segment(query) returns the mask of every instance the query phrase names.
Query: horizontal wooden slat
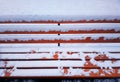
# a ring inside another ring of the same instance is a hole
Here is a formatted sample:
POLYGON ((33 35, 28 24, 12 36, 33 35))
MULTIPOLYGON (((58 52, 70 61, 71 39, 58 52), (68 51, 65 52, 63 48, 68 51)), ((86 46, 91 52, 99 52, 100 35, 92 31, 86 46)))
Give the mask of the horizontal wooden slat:
POLYGON ((92 40, 88 41, 89 40, 71 40, 67 41, 63 40, 53 40, 55 41, 49 40, 36 40, 22 41, 18 41, 20 40, 14 41, 8 41, 10 40, 6 41, 2 40, 4 41, 0 41, 0 43, 9 43, 7 44, 12 43, 110 43, 114 42, 119 43, 120 40, 118 39, 114 39, 112 40, 101 40, 103 41, 95 40, 97 41, 92 40))
POLYGON ((120 31, 116 31, 113 29, 109 29, 111 30, 88 30, 90 31, 82 30, 75 31, 73 30, 69 30, 65 32, 59 31, 54 31, 54 30, 46 32, 44 31, 34 31, 36 32, 32 31, 28 32, 30 31, 10 31, 0 32, 0 34, 87 34, 100 33, 120 33, 120 31))
MULTIPOLYGON (((64 58, 62 59, 66 58, 70 59, 68 58, 73 59, 71 58, 75 59, 73 58, 77 59, 82 58, 86 56, 90 56, 91 57, 92 56, 97 57, 98 56, 97 60, 98 59, 101 57, 103 59, 119 59, 120 57, 120 52, 119 54, 117 53, 118 54, 112 53, 106 53, 108 54, 104 53, 106 54, 101 53, 95 54, 97 53, 85 53, 77 52, 79 53, 69 52, 64 53, 66 52, 62 53, 64 52, 59 52, 61 53, 57 53, 57 55, 59 59, 64 58), (105 55, 106 58, 104 58, 105 55)), ((6 54, 0 54, 0 59, 50 59, 54 58, 55 52, 48 53, 44 53, 38 54, 38 53, 24 54, 20 54, 15 52, 15 54, 10 54, 12 53, 6 54)))
POLYGON ((71 40, 67 41, 63 40, 53 40, 55 41, 49 40, 36 40, 22 41, 18 41, 20 40, 15 41, 11 41, 7 40, 9 41, 3 41, 5 40, 0 41, 0 43, 4 43, 2 44, 6 43, 10 44, 8 43, 14 43, 12 44, 17 43, 110 43, 114 42, 119 43, 120 41, 119 39, 114 39, 112 40, 101 40, 103 41, 95 40, 97 41, 92 40, 88 41, 89 40, 71 40))
MULTIPOLYGON (((54 60, 59 61, 60 59, 60 61, 64 60, 62 61, 67 60, 65 61, 69 60, 72 61, 70 60, 74 61, 72 60, 77 61, 81 61, 83 59, 77 58, 79 59, 74 58, 70 58, 58 59, 50 58, 52 59, 48 58, 50 59, 46 58, 41 59, 43 58, 39 59, 35 58, 37 59, 0 59, 0 61, 53 61, 54 60)), ((116 60, 120 60, 120 59, 113 59, 116 60)))
POLYGON ((22 41, 27 40, 32 40, 30 39, 37 40, 42 40, 40 39, 47 40, 56 40, 54 39, 58 40, 56 39, 60 40, 58 39, 66 40, 70 40, 71 39, 76 40, 80 39, 83 40, 89 37, 94 40, 101 38, 99 37, 104 37, 104 39, 112 39, 119 38, 120 37, 119 33, 113 34, 115 33, 111 34, 113 33, 106 34, 104 33, 100 34, 96 33, 98 34, 62 34, 59 36, 55 34, 50 34, 52 35, 48 34, 9 34, 9 37, 8 34, 1 34, 0 37, 1 35, 0 40, 15 40, 13 39, 24 40, 22 41))
MULTIPOLYGON (((60 61, 58 60, 63 61, 65 60, 66 61, 82 61, 82 59, 78 58, 79 59, 71 58, 72 59, 68 58, 67 59, 65 58, 61 59, 0 59, 0 61, 6 61, 4 62, 9 61, 54 61, 52 60, 60 61)), ((94 58, 95 62, 102 61, 110 61, 114 63, 114 62, 119 61, 120 61, 120 58, 116 59, 118 58, 105 59, 107 58, 99 59, 95 58, 95 60, 94 58)), ((89 61, 91 60, 86 58, 86 59, 84 60, 89 61)))
POLYGON ((1 53, 5 54, 2 52, 6 52, 7 54, 7 52, 12 53, 18 52, 19 55, 19 52, 24 52, 22 53, 26 52, 24 53, 28 52, 29 55, 30 53, 29 52, 33 53, 31 52, 34 51, 37 53, 38 52, 54 52, 52 53, 59 51, 60 52, 64 52, 64 50, 66 54, 67 51, 76 52, 99 52, 103 53, 104 51, 104 53, 111 52, 120 52, 119 47, 120 46, 114 47, 116 46, 112 46, 104 47, 106 46, 102 47, 98 47, 100 46, 94 47, 89 46, 87 47, 82 46, 84 47, 75 46, 77 47, 73 46, 69 47, 70 46, 66 47, 61 47, 63 46, 58 47, 54 47, 50 46, 46 47, 28 47, 30 48, 26 47, 23 46, 23 47, 18 48, 20 47, 15 48, 17 47, 10 47, 12 48, 8 47, 0 48, 0 53, 3 54, 1 53))
MULTIPOLYGON (((120 43, 91 43, 93 44, 89 43, 61 43, 61 46, 64 47, 79 47, 77 46, 82 47, 80 46, 87 47, 99 47, 97 46, 106 47, 110 47, 111 46, 116 47, 120 47, 120 43)), ((9 44, 0 44, 0 47, 4 48, 5 47, 12 47, 10 48, 16 47, 14 48, 21 47, 27 47, 25 48, 31 47, 38 47, 36 48, 41 47, 49 47, 47 46, 51 47, 50 46, 54 47, 58 44, 57 43, 53 43, 49 44, 49 43, 44 44, 40 43, 39 44, 37 43, 32 43, 34 44, 29 43, 25 44, 27 43, 23 44, 25 43, 21 44, 18 44, 20 43, 12 44, 13 43, 9 44), (36 46, 36 45, 37 45, 38 46, 36 46)))
MULTIPOLYGON (((18 69, 24 69, 22 70, 27 69, 34 69, 32 70, 41 69, 59 69, 57 68, 68 69, 72 68, 75 69, 85 69, 87 70, 90 69, 88 70, 93 69, 120 69, 120 67, 110 67, 112 68, 106 67, 108 68, 102 67, 104 68, 98 67, 93 66, 95 67, 82 67, 78 66, 76 67, 16 67, 17 70, 18 69)), ((15 67, 13 66, 9 67, 0 67, 0 69, 4 70, 11 69, 9 70, 15 69, 15 67)))
POLYGON ((59 35, 61 36, 53 35, 48 35, 48 36, 46 35, 38 35, 34 34, 36 35, 32 34, 28 35, 29 34, 24 35, 26 34, 20 35, 10 34, 8 38, 8 35, 6 35, 2 34, 0 38, 0 43, 96 43, 94 42, 98 43, 102 43, 100 42, 105 43, 103 42, 107 43, 106 42, 108 43, 113 42, 119 43, 120 42, 120 38, 119 34, 112 34, 112 37, 111 34, 100 34, 102 35, 96 34, 86 34, 76 35, 78 34, 74 35, 76 34, 72 35, 73 34, 69 35, 71 34, 67 35, 59 35), (45 37, 47 36, 47 38, 45 37))
MULTIPOLYGON (((65 53, 66 52, 58 51, 52 52, 48 51, 44 52, 46 51, 40 52, 38 50, 38 52, 34 50, 32 50, 28 52, 23 52, 25 51, 21 52, 16 52, 18 51, 14 52, 0 52, 1 55, 6 54, 13 54, 11 55, 16 54, 21 54, 19 55, 24 54, 24 55, 27 54, 37 54, 35 55, 40 54, 44 54, 57 53, 57 52, 63 54, 61 53, 65 53)), ((67 54, 70 54, 68 53, 73 54, 78 54, 82 53, 87 54, 95 54, 106 53, 106 52, 103 51, 104 52, 94 51, 85 51, 81 52, 77 51, 66 51, 67 54)), ((113 54, 120 54, 120 52, 118 51, 107 51, 107 54, 108 53, 113 54)), ((13 47, 13 49, 14 49, 14 48, 13 47)))
MULTIPOLYGON (((51 61, 20 61, 16 62, 12 61, 8 61, 8 63, 6 67, 14 66, 16 63, 16 67, 39 67, 37 66, 44 67, 48 67, 61 66, 81 66, 79 65, 83 62, 81 61, 64 61, 66 60, 62 61, 58 61, 60 60, 56 61, 52 60, 54 61, 49 62, 51 61), (18 64, 18 62, 19 62, 19 63, 18 64)), ((80 65, 83 66, 83 65, 84 64, 80 65)), ((3 66, 5 65, 0 65, 3 66)))
POLYGON ((24 40, 28 40, 32 38, 33 39, 39 40, 40 39, 53 39, 51 40, 58 39, 64 39, 65 40, 73 38, 76 39, 85 39, 87 37, 91 37, 92 39, 96 39, 100 37, 104 37, 106 39, 115 38, 119 38, 120 37, 119 33, 114 33, 116 34, 112 33, 107 34, 103 33, 102 34, 96 33, 98 34, 62 34, 59 36, 55 34, 9 34, 9 37, 8 34, 0 34, 1 37, 0 38, 1 40, 5 40, 3 39, 8 40, 19 39, 24 40))
POLYGON ((34 51, 31 51, 27 52, 0 52, 0 54, 31 54, 35 53, 40 54, 49 54, 51 52, 47 51, 49 52, 38 52, 34 51))
POLYGON ((51 77, 49 76, 55 77, 59 76, 60 77, 119 77, 120 75, 119 73, 117 73, 119 69, 91 69, 87 70, 83 69, 76 69, 78 70, 74 69, 15 69, 14 71, 12 70, 7 70, 3 71, 3 70, 0 69, 0 71, 2 71, 2 76, 0 77, 14 77, 12 76, 19 77, 23 77, 21 76, 27 77, 31 77, 29 76, 36 77, 48 77, 46 76, 51 77))
POLYGON ((120 24, 118 23, 89 23, 85 24, 79 23, 81 24, 77 23, 79 24, 62 24, 59 26, 56 24, 0 24, 0 29, 3 29, 1 30, 0 30, 0 34, 69 34, 73 33, 75 34, 88 33, 86 34, 91 33, 120 33, 120 24))
POLYGON ((25 20, 17 21, 8 21, 10 20, 6 21, 1 21, 0 23, 3 24, 1 23, 6 24, 12 23, 10 24, 21 23, 19 24, 25 23, 35 24, 34 23, 40 24, 38 23, 43 24, 41 23, 46 24, 47 24, 51 23, 49 24, 54 23, 52 24, 57 23, 68 23, 66 24, 73 23, 120 23, 120 20, 118 19, 114 19, 110 20, 112 19, 108 20, 102 19, 104 20, 100 19, 102 20, 94 20, 90 19, 92 20, 80 20, 74 21, 70 20, 66 21, 68 20, 64 20, 58 21, 60 20, 56 21, 58 20, 54 21, 49 20, 51 21, 47 20, 43 20, 29 21, 25 20))
POLYGON ((70 61, 65 61, 67 60, 62 61, 58 60, 59 61, 54 60, 52 61, 10 61, 0 62, 3 63, 1 66, 0 64, 1 67, 5 67, 3 66, 8 67, 14 66, 19 67, 39 67, 37 66, 42 67, 50 67, 61 66, 65 67, 66 66, 70 67, 79 66, 84 66, 84 65, 93 67, 94 65, 94 64, 98 64, 98 67, 115 67, 113 66, 117 67, 116 66, 120 66, 120 65, 119 65, 120 61, 115 61, 114 63, 111 61, 105 61, 103 62, 99 61, 95 62, 94 60, 94 63, 92 61, 93 65, 89 62, 91 61, 84 62, 86 61, 72 61, 74 60, 70 61), (7 64, 3 64, 5 63, 7 63, 7 64))

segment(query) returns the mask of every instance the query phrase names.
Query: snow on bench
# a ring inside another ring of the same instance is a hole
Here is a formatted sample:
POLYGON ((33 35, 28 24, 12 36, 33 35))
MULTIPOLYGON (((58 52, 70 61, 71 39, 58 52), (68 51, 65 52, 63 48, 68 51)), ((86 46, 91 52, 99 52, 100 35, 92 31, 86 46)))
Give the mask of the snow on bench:
POLYGON ((87 23, 75 24, 59 24, 61 25, 55 24, 33 24, 27 23, 25 24, 0 24, 0 77, 120 77, 120 23, 87 23))

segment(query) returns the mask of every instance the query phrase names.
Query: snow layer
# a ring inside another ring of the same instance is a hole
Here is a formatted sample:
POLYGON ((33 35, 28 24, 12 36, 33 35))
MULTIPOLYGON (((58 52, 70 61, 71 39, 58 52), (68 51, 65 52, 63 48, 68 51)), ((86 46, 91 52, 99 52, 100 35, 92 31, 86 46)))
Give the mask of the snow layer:
POLYGON ((118 33, 119 34, 115 33, 117 34, 111 33, 107 34, 101 33, 103 34, 62 34, 59 36, 55 34, 50 34, 52 35, 48 34, 16 34, 18 35, 14 34, 1 34, 0 36, 0 40, 15 40, 16 39, 25 41, 28 40, 33 40, 31 39, 36 40, 72 40, 70 39, 77 40, 82 39, 83 40, 87 38, 88 37, 90 37, 94 40, 99 39, 99 37, 104 37, 105 41, 107 39, 114 39, 119 38, 120 40, 120 34, 118 33))
POLYGON ((18 44, 20 45, 16 44, 11 45, 13 44, 0 44, 0 52, 29 52, 30 50, 34 50, 38 52, 46 52, 51 51, 49 52, 62 51, 72 51, 74 52, 79 51, 83 52, 86 51, 84 52, 89 51, 87 52, 91 51, 89 52, 94 51, 98 52, 96 51, 101 52, 109 51, 113 52, 111 51, 116 52, 114 51, 119 52, 120 50, 119 48, 120 46, 119 42, 118 44, 116 43, 109 43, 109 46, 106 46, 106 43, 102 43, 100 44, 98 43, 94 44, 97 46, 93 46, 95 45, 92 43, 89 43, 88 45, 88 43, 83 45, 72 43, 74 44, 61 44, 60 48, 59 46, 58 48, 57 43, 56 46, 52 44, 48 44, 48 47, 47 45, 35 44, 30 45, 32 44, 18 44), (84 46, 85 45, 87 46, 84 46))
MULTIPOLYGON (((46 52, 40 53, 39 54, 37 50, 36 53, 31 53, 29 52, 31 51, 27 52, 24 54, 16 54, 18 53, 14 54, 10 54, 12 53, 6 54, 0 54, 0 59, 9 59, 7 58, 12 59, 36 59, 49 58, 47 59, 52 58, 53 58, 55 52, 58 52, 56 51, 50 51, 52 52, 47 51, 50 53, 44 53, 46 52)), ((59 59, 64 59, 68 58, 77 59, 83 59, 84 61, 84 57, 88 55, 90 55, 88 56, 94 59, 94 57, 99 55, 102 54, 103 54, 103 51, 99 52, 99 54, 86 54, 81 51, 76 51, 79 53, 75 53, 71 55, 68 55, 67 52, 73 52, 69 50, 70 51, 65 50, 63 51, 58 51, 63 53, 58 55, 59 57, 59 59)), ((116 54, 112 54, 107 51, 105 52, 104 53, 105 53, 107 57, 112 58, 116 58, 117 59, 118 58, 119 60, 120 56, 120 53, 116 54)))
MULTIPOLYGON (((48 44, 39 46, 41 45, 40 44, 35 46, 35 44, 29 45, 25 44, 27 45, 22 44, 22 45, 19 44, 15 45, 15 44, 10 47, 11 44, 1 44, 0 47, 0 52, 29 52, 32 50, 36 51, 36 52, 36 53, 29 54, 31 53, 23 54, 0 54, 0 58, 3 59, 9 58, 10 59, 31 59, 38 58, 40 59, 44 57, 49 58, 53 58, 53 56, 57 50, 58 52, 60 51, 64 53, 58 55, 58 59, 57 61, 54 60, 50 61, 15 61, 8 61, 6 65, 6 66, 4 61, 0 62, 0 66, 3 66, 8 67, 13 66, 15 67, 11 70, 15 70, 13 71, 9 71, 12 72, 11 76, 69 76, 80 75, 84 74, 85 76, 89 76, 91 72, 97 73, 98 71, 98 69, 90 69, 90 70, 86 72, 82 69, 73 69, 72 67, 76 66, 80 67, 78 66, 84 67, 84 64, 88 62, 85 61, 85 57, 88 55, 91 59, 90 62, 95 65, 99 66, 105 73, 112 74, 110 73, 114 72, 112 68, 113 67, 119 67, 119 65, 120 61, 115 61, 117 62, 112 63, 112 61, 106 61, 102 62, 98 61, 95 61, 94 58, 95 57, 99 55, 104 53, 105 54, 110 58, 120 58, 120 54, 113 54, 108 52, 111 51, 119 51, 119 46, 120 44, 118 43, 107 44, 107 46, 103 45, 106 43, 101 43, 101 46, 100 48, 100 44, 97 44, 97 42, 94 46, 91 44, 85 46, 81 46, 84 44, 81 44, 77 45, 77 47, 73 44, 74 47, 70 47, 70 44, 65 45, 68 47, 63 46, 61 47, 55 47, 55 46, 53 43, 50 48, 50 43, 48 48, 47 45, 48 44), (57 69, 17 69, 17 67, 45 67, 43 66, 47 67, 56 66, 59 68, 57 69), (75 61, 73 60, 63 61, 59 60, 59 58, 77 58, 82 59, 82 61, 80 60, 75 61), (64 69, 63 71, 62 67, 66 67, 67 66, 71 68, 69 69, 68 70, 68 74, 64 74, 64 69), (96 53, 88 54, 82 53, 85 51, 92 51, 101 52, 97 54, 96 53), (78 52, 80 53, 77 53, 70 55, 67 54, 68 51, 78 52), (51 53, 44 53, 38 54, 37 52, 43 52, 45 51, 49 52, 51 53), (103 69, 103 67, 108 68, 109 66, 109 70, 103 69)), ((0 76, 4 76, 4 69, 1 69, 0 72, 0 76)), ((104 75, 104 73, 101 73, 101 75, 104 75)))
POLYGON ((44 44, 40 43, 32 43, 34 44, 28 43, 21 43, 23 44, 15 43, 13 44, 11 43, 7 44, 0 44, 0 48, 44 48, 42 47, 46 48, 49 47, 47 48, 51 47, 54 48, 54 47, 59 48, 60 47, 65 48, 69 48, 73 47, 71 48, 75 47, 73 48, 84 47, 100 47, 98 46, 105 47, 112 47, 112 48, 116 47, 120 47, 120 43, 61 43, 59 47, 58 47, 58 43, 48 43, 44 44))
POLYGON ((91 1, 85 0, 49 0, 51 1, 45 0, 14 0, 10 1, 6 0, 0 0, 0 21, 11 20, 15 21, 28 20, 26 21, 35 20, 75 20, 88 19, 86 20, 95 19, 116 19, 114 18, 120 19, 120 1, 118 0, 110 0, 112 1, 106 0, 89 0, 91 1))
POLYGON ((46 31, 44 32, 53 31, 60 31, 65 32, 71 30, 76 30, 74 31, 81 30, 87 30, 85 31, 92 30, 110 30, 114 29, 116 31, 120 31, 120 23, 89 23, 85 24, 81 23, 82 24, 62 24, 59 26, 56 24, 0 24, 0 32, 10 31, 14 32, 12 31, 29 31, 27 32, 34 31, 46 31))

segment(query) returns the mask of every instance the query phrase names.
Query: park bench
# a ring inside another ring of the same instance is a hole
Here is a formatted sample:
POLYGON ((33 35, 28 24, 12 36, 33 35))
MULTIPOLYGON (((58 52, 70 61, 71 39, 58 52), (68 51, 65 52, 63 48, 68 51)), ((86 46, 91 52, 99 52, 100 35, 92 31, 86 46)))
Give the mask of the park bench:
POLYGON ((100 77, 120 77, 120 23, 74 23, 70 22, 72 23, 0 23, 0 77, 63 77, 80 78, 91 77, 95 78, 100 77))

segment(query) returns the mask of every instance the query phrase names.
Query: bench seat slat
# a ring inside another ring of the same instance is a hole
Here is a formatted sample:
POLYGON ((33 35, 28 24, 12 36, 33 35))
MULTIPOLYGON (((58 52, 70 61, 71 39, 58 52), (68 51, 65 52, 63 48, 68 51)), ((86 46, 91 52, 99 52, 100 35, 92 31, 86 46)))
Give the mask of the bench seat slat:
POLYGON ((83 77, 97 77, 95 78, 100 77, 113 77, 111 78, 115 77, 119 77, 120 75, 120 74, 116 72, 120 69, 110 69, 112 70, 108 69, 91 69, 87 70, 83 69, 17 69, 13 71, 14 70, 6 70, 6 72, 4 69, 4 71, 0 69, 0 71, 2 71, 1 75, 5 77, 80 77, 78 78, 83 77), (4 73, 5 72, 5 75, 4 73))
MULTIPOLYGON (((0 54, 0 59, 54 59, 55 52, 52 52, 48 53, 36 53, 22 54, 16 54, 18 53, 14 54, 0 54)), ((104 54, 106 55, 102 54, 96 54, 90 53, 92 54, 88 53, 90 54, 84 53, 81 54, 81 52, 65 52, 67 53, 63 52, 65 53, 57 54, 59 59, 62 58, 63 59, 68 58, 69 60, 69 58, 73 59, 71 58, 76 59, 80 59, 84 56, 94 56, 95 57, 101 55, 101 57, 102 59, 106 59, 102 57, 103 56, 107 55, 105 56, 108 57, 108 59, 120 59, 120 53, 115 53, 117 54, 113 53, 114 54, 110 53, 104 54)), ((99 59, 98 57, 97 59, 99 59)))
POLYGON ((9 67, 13 66, 18 67, 52 67, 59 66, 57 67, 61 66, 65 66, 63 67, 67 66, 69 67, 73 66, 71 67, 76 66, 83 66, 83 68, 85 64, 87 66, 88 64, 88 67, 90 63, 91 67, 94 67, 92 66, 97 65, 97 67, 112 67, 116 66, 114 67, 118 66, 119 68, 120 64, 119 66, 120 61, 114 61, 116 62, 108 61, 99 61, 95 62, 95 60, 87 61, 80 61, 82 60, 78 61, 70 60, 72 61, 68 60, 66 60, 60 61, 61 60, 55 61, 57 60, 53 60, 49 61, 5 61, 1 62, 2 64, 0 66, 3 67, 9 67))
POLYGON ((4 52, 8 52, 12 53, 13 51, 13 53, 18 52, 28 52, 28 53, 32 51, 33 50, 36 52, 53 52, 53 53, 57 51, 64 52, 70 51, 77 52, 83 52, 81 53, 86 52, 94 52, 92 51, 97 52, 102 52, 100 53, 105 52, 106 54, 106 52, 110 53, 108 52, 120 52, 119 47, 120 46, 111 46, 105 47, 107 46, 99 47, 100 45, 96 47, 90 46, 86 47, 82 46, 77 45, 79 46, 68 46, 64 47, 60 46, 61 47, 56 46, 54 47, 50 46, 46 47, 42 46, 44 47, 23 47, 25 46, 21 47, 16 47, 18 48, 14 47, 6 47, 8 46, 1 48, 0 49, 1 54, 4 52))
POLYGON ((74 34, 64 34, 59 36, 57 35, 52 34, 52 35, 49 34, 48 36, 43 34, 42 35, 38 34, 39 35, 35 34, 28 34, 30 35, 26 34, 20 34, 22 35, 18 34, 17 35, 15 34, 9 34, 9 38, 7 34, 1 34, 0 37, 0 43, 115 43, 113 42, 118 43, 120 42, 120 36, 119 34, 115 34, 113 33, 111 37, 111 34, 78 34, 80 35, 76 34, 72 35, 74 34))

